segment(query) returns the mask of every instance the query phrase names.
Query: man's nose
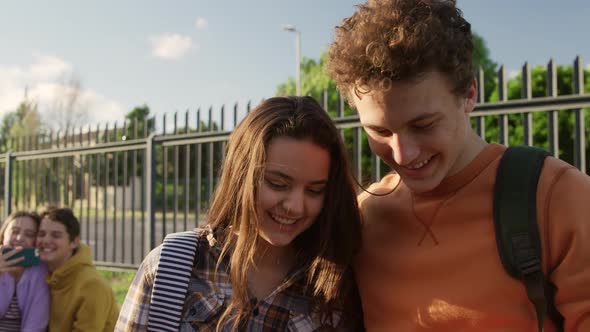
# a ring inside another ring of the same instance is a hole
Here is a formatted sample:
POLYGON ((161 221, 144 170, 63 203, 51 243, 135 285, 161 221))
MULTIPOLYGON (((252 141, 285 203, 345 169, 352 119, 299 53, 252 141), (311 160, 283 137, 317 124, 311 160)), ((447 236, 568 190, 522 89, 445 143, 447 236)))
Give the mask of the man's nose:
POLYGON ((404 166, 409 164, 416 160, 420 154, 420 150, 418 144, 413 138, 407 135, 395 134, 391 136, 390 145, 392 152, 394 161, 400 166, 404 166))

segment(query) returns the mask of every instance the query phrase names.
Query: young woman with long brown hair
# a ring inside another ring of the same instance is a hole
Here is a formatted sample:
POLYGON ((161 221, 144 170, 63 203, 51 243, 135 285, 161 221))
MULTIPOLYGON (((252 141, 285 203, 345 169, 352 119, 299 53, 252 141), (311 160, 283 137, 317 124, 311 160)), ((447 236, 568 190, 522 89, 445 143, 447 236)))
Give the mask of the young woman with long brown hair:
MULTIPOLYGON (((325 111, 310 97, 276 97, 265 100, 245 118, 229 137, 225 162, 207 218, 207 225, 196 230, 198 242, 194 262, 172 261, 173 265, 192 264, 190 279, 176 330, 187 331, 294 331, 353 330, 360 315, 350 264, 360 245, 360 220, 353 183, 345 150, 338 131, 325 111)), ((151 314, 153 282, 158 276, 162 250, 162 245, 152 251, 143 262, 128 292, 115 331, 136 331, 150 329, 148 322, 172 319, 175 313, 151 314)))

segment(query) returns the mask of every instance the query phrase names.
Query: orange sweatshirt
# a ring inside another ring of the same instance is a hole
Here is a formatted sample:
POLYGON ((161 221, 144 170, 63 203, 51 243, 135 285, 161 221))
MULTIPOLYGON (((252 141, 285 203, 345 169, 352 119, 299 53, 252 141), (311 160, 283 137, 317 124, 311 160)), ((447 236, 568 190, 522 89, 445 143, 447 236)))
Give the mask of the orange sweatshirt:
MULTIPOLYGON (((505 147, 491 143, 461 172, 444 180, 435 190, 426 194, 414 194, 393 174, 387 176, 380 182, 371 186, 370 192, 385 192, 395 188, 394 193, 381 197, 362 194, 359 199, 364 219, 363 248, 355 267, 358 284, 362 299, 366 331, 537 331, 534 306, 529 302, 523 282, 510 277, 502 266, 496 244, 493 219, 493 192, 497 167, 505 147)), ((558 309, 565 318, 565 331, 590 331, 590 178, 567 163, 554 158, 547 158, 542 172, 537 195, 538 221, 543 250, 543 265, 545 273, 558 288, 555 301, 558 309)), ((547 323, 545 331, 555 331, 552 323, 547 323)))

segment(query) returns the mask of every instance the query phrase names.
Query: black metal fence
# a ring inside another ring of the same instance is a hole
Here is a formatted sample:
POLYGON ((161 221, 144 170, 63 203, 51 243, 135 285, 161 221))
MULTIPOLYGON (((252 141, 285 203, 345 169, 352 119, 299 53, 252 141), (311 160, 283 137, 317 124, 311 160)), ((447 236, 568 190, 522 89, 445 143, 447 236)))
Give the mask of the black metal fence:
MULTIPOLYGON (((81 223, 82 239, 91 246, 96 264, 114 267, 135 268, 152 248, 160 243, 166 233, 190 229, 203 222, 223 161, 223 150, 231 130, 250 108, 249 104, 240 109, 236 104, 229 113, 223 106, 218 113, 218 122, 213 119, 213 108, 208 109, 205 123, 202 110, 186 111, 181 121, 176 113, 170 123, 164 115, 158 124, 155 118, 133 120, 120 126, 78 129, 73 133, 51 133, 34 137, 13 139, 10 145, 14 151, 0 154, 0 202, 0 213, 5 216, 12 211, 38 209, 47 204, 64 205, 73 208, 81 223)), ((479 102, 471 116, 473 125, 477 132, 488 140, 506 144, 540 145, 548 149, 554 156, 564 158, 586 173, 587 158, 587 127, 585 114, 590 106, 590 95, 584 95, 585 76, 581 61, 578 57, 573 65, 573 94, 558 95, 558 74, 554 62, 550 61, 546 69, 546 97, 532 96, 531 69, 525 64, 521 76, 521 99, 508 100, 508 83, 503 67, 498 72, 498 102, 479 102)), ((331 106, 328 92, 323 92, 321 96, 316 96, 333 117, 348 147, 355 176, 363 183, 375 181, 389 170, 369 149, 358 118, 337 95, 335 106, 331 106)), ((478 81, 483 82, 483 74, 480 70, 478 81)), ((483 83, 478 86, 483 97, 483 83)))

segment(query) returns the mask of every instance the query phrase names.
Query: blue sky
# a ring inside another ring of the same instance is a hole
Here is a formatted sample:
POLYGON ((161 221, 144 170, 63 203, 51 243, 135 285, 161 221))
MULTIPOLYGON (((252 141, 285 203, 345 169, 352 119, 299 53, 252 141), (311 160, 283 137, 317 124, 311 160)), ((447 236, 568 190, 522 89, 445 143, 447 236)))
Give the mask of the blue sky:
MULTIPOLYGON (((81 105, 90 113, 85 123, 122 121, 124 114, 137 105, 148 104, 155 114, 180 112, 213 106, 216 111, 222 104, 245 103, 248 99, 256 102, 275 93, 276 86, 294 74, 294 35, 280 30, 281 24, 294 24, 302 34, 302 55, 316 59, 332 40, 334 26, 351 14, 359 0, 245 0, 117 1, 108 0, 89 2, 66 0, 38 1, 20 0, 3 3, 0 9, 0 116, 16 108, 27 85, 30 97, 38 102, 42 114, 49 123, 48 111, 64 91, 63 82, 70 77, 78 77, 82 85, 81 105)), ((551 56, 560 64, 571 64, 576 55, 581 55, 586 67, 590 60, 590 41, 589 32, 590 3, 586 0, 458 0, 459 6, 475 31, 484 37, 495 61, 504 64, 509 72, 516 72, 526 60, 532 65, 546 64, 551 56)))

